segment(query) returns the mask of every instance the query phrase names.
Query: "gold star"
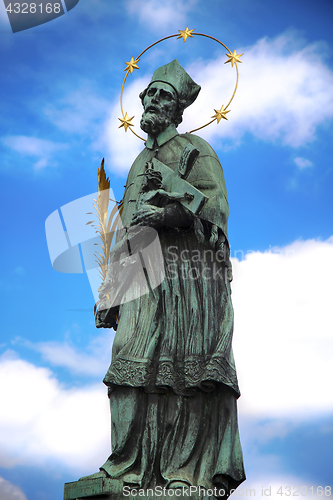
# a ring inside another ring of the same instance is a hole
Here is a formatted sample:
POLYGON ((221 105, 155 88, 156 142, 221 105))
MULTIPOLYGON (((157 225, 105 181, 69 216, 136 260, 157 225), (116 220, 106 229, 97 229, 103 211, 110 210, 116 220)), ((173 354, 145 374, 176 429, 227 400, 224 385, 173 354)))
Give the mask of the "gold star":
POLYGON ((138 61, 139 63, 139 58, 138 58, 134 60, 132 56, 130 62, 125 62, 126 66, 125 70, 123 71, 127 71, 129 70, 132 75, 133 69, 139 69, 139 67, 137 65, 138 61))
POLYGON ((244 54, 237 54, 235 49, 234 52, 230 54, 226 54, 228 58, 228 59, 225 63, 225 64, 231 62, 233 68, 234 63, 238 63, 236 62, 242 63, 239 58, 244 54))
POLYGON ((225 115, 231 111, 229 110, 225 110, 223 104, 220 109, 221 110, 218 110, 214 109, 215 113, 215 115, 211 117, 217 120, 217 123, 219 123, 222 118, 226 120, 228 120, 228 119, 225 115))
POLYGON ((180 34, 177 38, 178 39, 183 38, 184 43, 188 37, 193 37, 193 35, 191 34, 194 30, 195 29, 190 30, 188 29, 188 25, 185 30, 178 30, 180 34))
POLYGON ((121 125, 118 128, 124 127, 125 131, 127 132, 128 127, 134 126, 132 122, 131 121, 134 117, 133 115, 130 119, 127 113, 126 111, 124 118, 119 118, 117 119, 121 121, 121 125))

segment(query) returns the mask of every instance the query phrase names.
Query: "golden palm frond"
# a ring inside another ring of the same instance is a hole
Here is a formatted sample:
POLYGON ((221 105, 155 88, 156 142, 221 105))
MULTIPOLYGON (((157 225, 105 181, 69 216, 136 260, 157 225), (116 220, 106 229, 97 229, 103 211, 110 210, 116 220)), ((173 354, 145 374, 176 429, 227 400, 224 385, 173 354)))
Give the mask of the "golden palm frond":
POLYGON ((90 221, 86 224, 91 224, 95 229, 96 234, 100 237, 101 243, 94 243, 101 247, 101 252, 95 252, 96 261, 99 266, 99 274, 103 283, 107 274, 107 268, 113 235, 120 221, 120 217, 122 210, 122 202, 116 202, 108 218, 108 213, 110 197, 109 196, 110 181, 105 172, 104 165, 104 157, 101 162, 101 166, 98 170, 98 192, 97 199, 94 199, 93 205, 95 209, 95 213, 91 212, 88 214, 97 215, 97 221, 90 221))

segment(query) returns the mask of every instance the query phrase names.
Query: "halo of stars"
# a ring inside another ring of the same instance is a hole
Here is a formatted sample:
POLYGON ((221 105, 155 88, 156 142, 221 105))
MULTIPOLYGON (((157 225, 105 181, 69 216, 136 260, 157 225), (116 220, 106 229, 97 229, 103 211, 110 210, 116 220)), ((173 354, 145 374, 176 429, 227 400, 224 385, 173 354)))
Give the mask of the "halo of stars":
POLYGON ((161 42, 168 39, 176 37, 185 43, 188 38, 192 38, 195 36, 202 36, 214 40, 223 46, 228 52, 226 55, 228 59, 224 64, 231 63, 232 68, 235 64, 236 70, 236 83, 234 91, 231 98, 225 107, 223 104, 220 109, 214 109, 215 114, 211 116, 211 120, 205 124, 187 133, 192 133, 209 125, 215 121, 218 125, 222 119, 228 120, 226 114, 230 112, 228 108, 235 95, 238 85, 239 74, 238 73, 238 63, 242 63, 240 57, 244 54, 237 54, 235 49, 232 53, 228 47, 215 37, 201 33, 194 33, 195 29, 191 29, 187 26, 184 30, 178 30, 178 34, 171 35, 163 38, 155 42, 142 51, 134 60, 133 55, 130 61, 125 63, 126 66, 124 70, 126 72, 121 89, 120 102, 122 117, 117 119, 121 122, 118 128, 124 128, 125 132, 129 129, 132 133, 145 142, 145 139, 140 136, 133 130, 134 126, 132 122, 134 116, 130 117, 127 112, 124 112, 122 100, 125 83, 128 76, 130 73, 132 75, 134 70, 139 69, 138 63, 143 54, 151 48, 161 42))

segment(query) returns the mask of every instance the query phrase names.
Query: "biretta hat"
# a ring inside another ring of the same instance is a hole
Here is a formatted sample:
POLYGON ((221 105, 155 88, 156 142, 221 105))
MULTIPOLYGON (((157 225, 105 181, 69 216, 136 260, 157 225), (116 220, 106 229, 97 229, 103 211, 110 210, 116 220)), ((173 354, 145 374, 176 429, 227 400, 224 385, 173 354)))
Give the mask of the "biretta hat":
POLYGON ((161 82, 169 84, 176 91, 178 98, 185 102, 185 108, 192 104, 197 97, 201 87, 195 83, 185 70, 179 65, 178 59, 174 59, 173 61, 155 70, 151 81, 148 87, 155 82, 161 82))

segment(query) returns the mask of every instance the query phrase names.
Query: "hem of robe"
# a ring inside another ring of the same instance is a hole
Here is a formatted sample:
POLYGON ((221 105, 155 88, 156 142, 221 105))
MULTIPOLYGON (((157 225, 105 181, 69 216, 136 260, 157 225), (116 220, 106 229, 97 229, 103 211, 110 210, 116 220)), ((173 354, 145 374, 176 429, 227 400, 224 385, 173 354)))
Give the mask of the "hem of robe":
MULTIPOLYGON (((101 468, 112 478, 122 478, 124 482, 140 488, 150 488, 157 485, 166 485, 173 481, 187 481, 190 485, 210 489, 223 484, 227 491, 226 497, 246 479, 238 430, 236 397, 233 391, 219 383, 215 392, 209 394, 199 391, 195 396, 183 397, 172 392, 168 394, 148 394, 137 388, 115 386, 121 405, 132 413, 125 432, 115 445, 116 449, 101 468)), ((111 395, 117 403, 117 394, 111 395)))

